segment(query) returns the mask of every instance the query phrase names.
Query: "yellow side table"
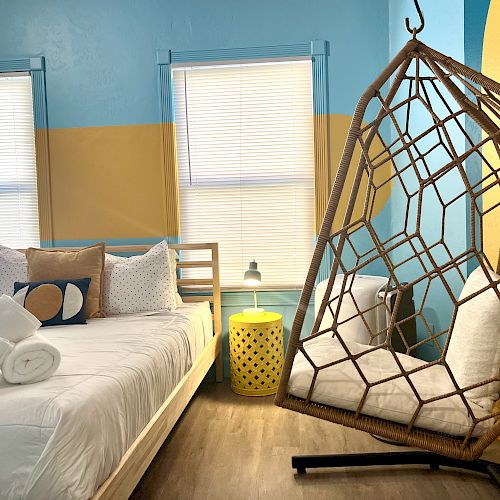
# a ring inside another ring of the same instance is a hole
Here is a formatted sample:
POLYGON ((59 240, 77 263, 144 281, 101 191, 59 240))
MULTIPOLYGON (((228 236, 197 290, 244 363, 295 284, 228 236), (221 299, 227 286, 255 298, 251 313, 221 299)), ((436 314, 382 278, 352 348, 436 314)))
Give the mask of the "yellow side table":
POLYGON ((263 396, 276 394, 283 366, 283 334, 282 315, 274 312, 263 312, 259 313, 238 313, 229 317, 229 329, 231 376, 231 389, 238 394, 248 396, 263 396))

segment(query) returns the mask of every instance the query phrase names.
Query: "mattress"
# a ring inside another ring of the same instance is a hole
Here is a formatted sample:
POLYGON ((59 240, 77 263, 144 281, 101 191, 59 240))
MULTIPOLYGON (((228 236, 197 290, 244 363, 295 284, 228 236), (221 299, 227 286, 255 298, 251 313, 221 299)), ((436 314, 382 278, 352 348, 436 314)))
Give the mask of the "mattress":
MULTIPOLYGON (((356 412, 362 399, 366 386, 354 364, 348 359, 319 371, 311 397, 311 401, 334 407, 356 412)), ((401 377, 370 387, 360 413, 408 425, 418 405, 418 400, 410 385, 404 377, 401 377)), ((460 436, 467 435, 472 424, 472 420, 464 403, 458 394, 444 399, 434 401, 423 405, 415 422, 415 426, 446 434, 460 436)), ((357 362, 367 381, 371 384, 401 372, 392 354, 384 349, 373 350, 373 347, 353 342, 345 342, 348 349, 353 355, 366 353, 357 358, 357 362)), ((437 396, 454 392, 455 388, 444 366, 434 365, 412 374, 409 378, 422 399, 429 400, 437 396)), ((305 351, 315 365, 319 367, 347 358, 346 352, 338 340, 325 334, 304 343, 305 351)), ((300 351, 295 358, 289 382, 288 392, 292 395, 306 400, 314 373, 313 367, 300 351)), ((469 406, 476 418, 489 418, 476 425, 473 436, 478 436, 494 424, 490 413, 468 400, 469 406)), ((408 371, 427 364, 427 362, 399 353, 398 358, 405 370, 408 371)))
POLYGON ((151 418, 189 369, 203 348, 213 336, 211 312, 208 303, 182 304, 173 312, 163 312, 151 315, 127 315, 102 319, 89 320, 87 325, 75 325, 43 328, 43 335, 61 351, 62 362, 55 375, 45 381, 29 385, 9 385, 0 376, 0 499, 85 499, 90 497, 117 466, 121 458, 151 418))

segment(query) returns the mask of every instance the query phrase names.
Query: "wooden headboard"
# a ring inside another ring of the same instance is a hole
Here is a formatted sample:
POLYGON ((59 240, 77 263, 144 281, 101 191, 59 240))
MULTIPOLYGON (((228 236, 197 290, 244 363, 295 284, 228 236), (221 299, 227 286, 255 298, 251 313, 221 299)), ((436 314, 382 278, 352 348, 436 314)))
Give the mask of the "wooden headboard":
MULTIPOLYGON (((177 265, 178 269, 194 268, 202 270, 211 269, 211 278, 181 278, 177 280, 181 295, 188 294, 183 297, 183 301, 189 303, 196 302, 209 301, 213 306, 214 333, 222 334, 221 292, 220 283, 219 260, 218 243, 184 243, 180 244, 169 244, 169 248, 173 249, 177 251, 181 251, 177 265), (211 256, 209 260, 182 260, 182 249, 191 253, 199 251, 200 254, 206 254, 207 250, 211 252, 211 256)), ((130 253, 137 254, 144 253, 151 249, 154 245, 132 245, 116 246, 106 245, 106 252, 115 254, 124 253, 130 253)), ((78 250, 80 247, 56 247, 45 249, 54 251, 61 250, 78 250)), ((17 250, 24 253, 24 249, 17 250)))

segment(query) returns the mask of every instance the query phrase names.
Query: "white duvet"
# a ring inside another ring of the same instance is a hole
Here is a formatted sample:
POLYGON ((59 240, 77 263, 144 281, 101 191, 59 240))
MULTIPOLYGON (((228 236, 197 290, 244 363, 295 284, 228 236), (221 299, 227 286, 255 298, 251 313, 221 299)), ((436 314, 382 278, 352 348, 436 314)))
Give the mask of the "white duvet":
POLYGON ((197 356, 213 335, 211 313, 208 303, 182 305, 173 312, 165 312, 150 316, 138 315, 89 320, 88 324, 45 328, 43 334, 61 351, 62 361, 60 367, 50 379, 31 385, 9 385, 0 376, 0 499, 86 499, 92 496, 98 487, 116 467, 125 452, 190 367, 197 356))

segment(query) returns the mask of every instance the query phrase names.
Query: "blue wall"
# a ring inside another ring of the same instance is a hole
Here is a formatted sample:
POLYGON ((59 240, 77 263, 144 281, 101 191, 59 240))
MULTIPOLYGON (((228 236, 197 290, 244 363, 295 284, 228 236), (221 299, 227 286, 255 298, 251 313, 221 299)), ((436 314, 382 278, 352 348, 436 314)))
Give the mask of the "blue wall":
MULTIPOLYGON (((483 43, 487 17, 490 0, 465 0, 464 5, 464 60, 466 65, 478 71, 482 71, 482 65, 483 43)), ((466 166, 467 174, 472 183, 476 183, 480 181, 482 177, 482 161, 478 156, 474 156, 467 159, 466 166)), ((482 131, 475 121, 469 117, 466 117, 465 122, 467 131, 474 141, 479 142, 482 138, 482 131)), ((470 220, 471 210, 467 206, 467 220, 470 220)), ((470 274, 474 267, 471 262, 468 266, 468 271, 470 274)), ((467 236, 469 243, 472 235, 468 231, 467 236)), ((479 230, 476 233, 476 237, 480 237, 479 230)), ((482 199, 477 202, 481 203, 482 199)))
MULTIPOLYGON (((463 3, 446 0, 422 0, 420 4, 426 20, 424 31, 418 35, 419 39, 428 45, 460 61, 464 60, 464 37, 463 28, 464 16, 463 3)), ((437 333, 447 329, 453 312, 453 302, 439 278, 431 281, 426 280, 415 286, 414 291, 417 308, 422 303, 427 287, 429 288, 422 312, 432 332, 437 333)), ((405 17, 410 16, 410 26, 419 26, 419 20, 412 0, 389 0, 390 26, 390 57, 394 56, 411 36, 407 31, 404 22, 405 17)), ((439 240, 441 233, 442 206, 433 190, 426 190, 423 199, 421 230, 428 245, 439 240)), ((452 224, 447 225, 446 242, 454 255, 464 251, 467 245, 466 230, 466 203, 464 199, 453 207, 452 224)), ((407 199, 400 186, 396 185, 389 202, 391 214, 391 225, 394 231, 401 227, 405 214, 407 199)), ((432 125, 432 119, 422 106, 413 106, 410 118, 410 133, 414 137, 432 125)), ((398 279, 411 281, 424 272, 416 258, 399 270, 398 279)), ((448 192, 450 199, 459 185, 459 180, 456 175, 451 175, 444 186, 439 186, 441 191, 448 192)), ((421 347, 418 352, 419 357, 433 359, 438 354, 432 342, 421 347)), ((454 293, 458 295, 463 285, 457 272, 446 276, 454 293)), ((393 261, 400 262, 409 257, 410 248, 407 246, 396 249, 393 256, 393 261)), ((449 159, 444 152, 437 151, 433 158, 432 169, 447 163, 449 159)), ((405 179, 410 192, 418 189, 418 178, 408 175, 405 179)), ((428 336, 425 326, 419 317, 417 321, 418 337, 420 341, 428 336)), ((437 247, 434 253, 438 264, 447 260, 442 247, 437 247)), ((414 197, 409 216, 415 219, 417 205, 414 197)), ((457 146, 457 154, 463 153, 464 143, 462 139, 457 146)), ((437 138, 429 137, 429 148, 437 138)), ((424 259, 424 263, 428 265, 428 259, 424 259)))
POLYGON ((465 64, 469 66, 477 71, 481 71, 481 67, 484 33, 490 0, 465 0, 464 5, 464 56, 465 64))
POLYGON ((360 94, 386 63, 388 39, 387 0, 318 0, 311 2, 300 0, 257 0, 249 1, 213 0, 209 1, 195 0, 26 0, 20 1, 0 0, 0 59, 22 55, 42 55, 46 56, 49 121, 50 128, 155 123, 159 122, 155 54, 156 49, 192 50, 300 43, 316 39, 325 39, 331 41, 331 56, 329 65, 331 112, 350 115, 360 94))
MULTIPOLYGON (((488 0, 471 1, 433 0, 420 0, 426 23, 424 31, 418 35, 419 39, 433 48, 473 67, 480 69, 482 43, 488 0)), ((466 250, 470 245, 470 214, 467 199, 463 198, 446 210, 446 223, 445 240, 452 254, 456 255, 466 250)), ((438 278, 431 282, 429 292, 423 308, 423 313, 434 333, 444 331, 448 328, 453 311, 452 299, 438 278)), ((389 0, 390 27, 389 32, 391 57, 393 57, 410 36, 406 31, 403 21, 409 15, 412 26, 419 26, 419 21, 412 0, 389 0)), ((424 196, 421 226, 424 237, 427 241, 436 241, 440 238, 443 209, 435 194, 429 191, 424 196)), ((451 200, 465 189, 457 170, 447 175, 439 187, 445 202, 451 200)), ((401 190, 396 186, 387 207, 391 214, 391 227, 397 227, 404 212, 406 199, 401 190)), ((427 112, 422 108, 412 110, 411 117, 413 124, 409 131, 422 131, 432 124, 427 112)), ((444 275, 456 298, 464 284, 458 272, 452 271, 444 275)), ((464 137, 457 128, 447 125, 458 154, 464 153, 466 145, 464 137)), ((417 274, 422 272, 420 265, 416 261, 404 267, 401 273, 401 279, 410 280, 417 274)), ((432 159, 434 169, 450 161, 444 152, 437 152, 432 159)), ((467 163, 466 168, 470 179, 481 175, 481 165, 467 163)), ((430 344, 420 349, 419 356, 428 359, 436 357, 436 351, 430 344)), ((434 253, 438 264, 448 260, 443 247, 437 247, 434 253)), ((425 283, 415 287, 415 295, 418 303, 422 300, 425 289, 425 283)), ((461 117, 461 123, 474 136, 474 126, 468 118, 461 117)), ((474 266, 474 262, 471 261, 460 267, 465 276, 474 266)), ((398 261, 408 256, 403 248, 395 253, 394 259, 398 261)), ((445 109, 437 107, 438 114, 447 114, 445 109)), ((418 327, 422 336, 424 328, 420 321, 418 327)), ((418 183, 414 182, 412 187, 416 188, 418 183)), ((459 108, 455 105, 454 110, 459 108)))

